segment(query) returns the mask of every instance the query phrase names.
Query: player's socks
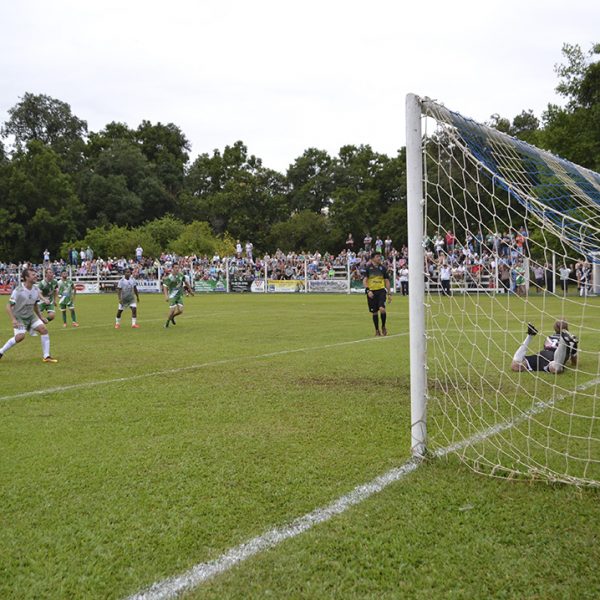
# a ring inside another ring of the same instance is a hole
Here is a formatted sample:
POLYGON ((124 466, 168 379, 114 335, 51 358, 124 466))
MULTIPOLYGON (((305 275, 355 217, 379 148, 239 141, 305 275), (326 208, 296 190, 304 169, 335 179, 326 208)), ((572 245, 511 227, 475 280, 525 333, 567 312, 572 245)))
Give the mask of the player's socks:
POLYGON ((382 328, 385 328, 386 324, 387 315, 384 311, 382 314, 381 312, 381 322, 382 328))
POLYGON ((63 310, 62 313, 63 324, 65 327, 67 323, 67 319, 66 310, 63 310))
POLYGON ((529 344, 535 335, 528 335, 527 337, 519 348, 514 355, 513 362, 521 363, 524 359, 527 353, 529 344))
POLYGON ((170 323, 170 318, 168 319, 167 320, 164 326, 166 328, 168 328, 170 323))
POLYGON ((173 325, 176 325, 175 319, 175 315, 173 315, 170 317, 170 321, 171 321, 173 325))
POLYGON ((120 318, 116 318, 115 321, 117 325, 121 325, 120 324, 121 319, 120 318))
POLYGON ((379 316, 376 312, 376 314, 373 314, 372 317, 376 332, 377 331, 379 331, 379 316))
POLYGON ((77 321, 75 310, 71 310, 71 316, 72 322, 76 323, 77 321))
POLYGON ((560 336, 558 346, 554 356, 554 362, 563 367, 567 358, 567 351, 569 346, 573 343, 573 339, 567 331, 563 331, 560 336))
POLYGON ((50 341, 49 334, 44 334, 46 335, 41 335, 41 342, 43 354, 44 359, 50 355, 50 341))
POLYGON ((14 337, 13 337, 8 340, 7 341, 1 349, 0 347, 0 354, 4 354, 17 343, 14 337))
POLYGON ((137 321, 137 320, 134 316, 132 319, 132 325, 136 325, 137 321))

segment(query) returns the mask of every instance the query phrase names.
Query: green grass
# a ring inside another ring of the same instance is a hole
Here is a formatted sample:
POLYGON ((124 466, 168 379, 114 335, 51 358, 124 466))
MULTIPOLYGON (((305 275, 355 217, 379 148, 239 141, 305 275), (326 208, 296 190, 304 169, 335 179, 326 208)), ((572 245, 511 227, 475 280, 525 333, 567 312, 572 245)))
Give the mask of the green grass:
MULTIPOLYGON (((42 364, 39 338, 29 338, 6 354, 0 364, 3 383, 0 404, 0 598, 120 598, 221 555, 226 550, 328 503, 409 459, 408 326, 406 299, 397 298, 389 310, 390 337, 375 340, 363 297, 226 295, 190 297, 176 327, 163 329, 166 307, 160 297, 144 296, 140 305, 140 330, 130 330, 127 312, 120 332, 113 329, 115 297, 78 297, 77 307, 81 328, 63 330, 58 322, 50 324, 52 352, 60 361, 57 365, 42 364), (66 388, 59 391, 26 395, 51 388, 66 388)), ((451 458, 433 462, 339 517, 246 562, 188 594, 187 598, 318 597, 533 597, 540 598, 595 597, 600 592, 597 491, 515 483, 478 476, 451 458)), ((10 334, 8 319, 0 324, 2 341, 10 334)), ((512 374, 502 385, 520 381, 524 377, 512 374)))

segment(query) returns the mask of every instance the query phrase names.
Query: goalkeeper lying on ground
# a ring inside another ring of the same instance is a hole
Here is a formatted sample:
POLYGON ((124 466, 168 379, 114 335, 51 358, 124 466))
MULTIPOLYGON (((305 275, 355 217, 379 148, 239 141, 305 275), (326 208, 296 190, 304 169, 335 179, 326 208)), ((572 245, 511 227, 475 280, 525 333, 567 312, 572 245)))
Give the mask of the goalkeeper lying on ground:
POLYGON ((551 373, 562 373, 566 363, 570 358, 571 366, 577 366, 577 356, 578 340, 568 332, 568 323, 562 318, 554 323, 555 334, 548 336, 545 341, 544 348, 539 354, 531 355, 526 355, 529 344, 538 331, 533 325, 528 324, 528 335, 513 357, 511 367, 512 371, 545 371, 551 373))

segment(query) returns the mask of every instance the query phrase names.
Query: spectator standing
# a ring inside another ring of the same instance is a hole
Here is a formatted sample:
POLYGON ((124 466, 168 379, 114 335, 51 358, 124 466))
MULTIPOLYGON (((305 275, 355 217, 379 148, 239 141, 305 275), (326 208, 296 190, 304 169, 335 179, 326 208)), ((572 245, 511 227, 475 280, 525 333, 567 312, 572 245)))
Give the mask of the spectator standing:
POLYGON ((253 246, 252 242, 248 241, 247 241, 245 245, 246 256, 249 261, 253 261, 253 246))
POLYGON ((392 251, 392 241, 389 235, 385 238, 384 244, 385 256, 388 257, 392 251))
POLYGON ((43 253, 43 262, 44 266, 47 266, 49 264, 50 260, 50 251, 49 253, 48 249, 45 249, 43 253))
POLYGON ((536 265, 533 270, 534 272, 534 277, 537 293, 539 294, 542 289, 543 290, 545 277, 544 276, 544 268, 540 265, 536 265))
POLYGON ((354 249, 354 242, 353 238, 352 233, 348 233, 348 236, 346 242, 346 249, 349 251, 347 252, 352 252, 354 249))
POLYGON ((138 246, 136 249, 136 261, 139 263, 141 263, 143 258, 143 249, 139 243, 138 246))
POLYGON ((375 243, 375 252, 378 253, 383 253, 383 242, 380 237, 381 236, 377 236, 375 243))
POLYGON ((402 296, 407 296, 409 292, 409 273, 408 266, 404 265, 400 270, 399 275, 399 279, 402 296))
POLYGON ((571 276, 571 270, 565 263, 559 270, 559 275, 564 296, 568 295, 569 280, 571 276))
POLYGON ((451 269, 449 265, 444 262, 440 267, 439 272, 439 276, 442 292, 446 296, 451 296, 451 290, 450 286, 451 282, 451 269))
POLYGON ((365 251, 369 253, 371 252, 372 238, 369 233, 367 233, 363 241, 365 251))

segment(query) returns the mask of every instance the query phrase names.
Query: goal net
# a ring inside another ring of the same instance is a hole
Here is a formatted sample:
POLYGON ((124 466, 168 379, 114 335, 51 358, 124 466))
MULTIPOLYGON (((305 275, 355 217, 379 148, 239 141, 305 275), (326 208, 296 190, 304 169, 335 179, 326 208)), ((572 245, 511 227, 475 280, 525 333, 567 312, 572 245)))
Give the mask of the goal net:
POLYGON ((600 487, 600 296, 600 175, 458 114, 433 101, 411 95, 407 97, 407 145, 411 345, 411 386, 413 453, 440 456, 456 452, 473 470, 500 477, 522 477, 600 487), (539 334, 528 336, 528 322, 535 326, 539 334), (570 336, 562 335, 565 325, 556 321, 566 321, 570 336))

